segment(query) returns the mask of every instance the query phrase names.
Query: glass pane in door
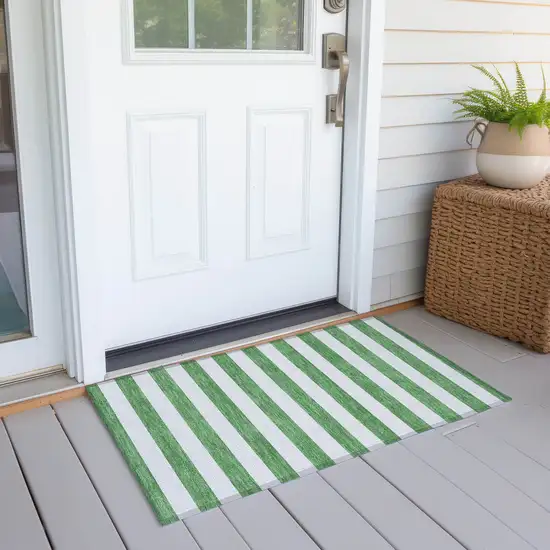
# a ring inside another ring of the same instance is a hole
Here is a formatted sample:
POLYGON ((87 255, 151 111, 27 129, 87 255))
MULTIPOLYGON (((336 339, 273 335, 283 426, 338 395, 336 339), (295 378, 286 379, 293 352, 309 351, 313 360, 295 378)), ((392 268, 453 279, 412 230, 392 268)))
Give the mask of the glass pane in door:
POLYGON ((303 14, 304 8, 302 0, 254 0, 253 5, 253 49, 258 50, 303 50, 303 14))
POLYGON ((299 51, 304 49, 303 26, 305 0, 133 0, 134 12, 135 44, 136 48, 239 50, 282 50, 299 51))
POLYGON ((137 48, 188 48, 188 6, 186 0, 134 0, 134 16, 135 44, 137 48))
POLYGON ((16 146, 15 139, 10 80, 10 71, 7 46, 4 1, 0 0, 0 165, 0 343, 5 341, 31 335, 28 311, 26 281, 21 223, 19 189, 15 150, 16 146))

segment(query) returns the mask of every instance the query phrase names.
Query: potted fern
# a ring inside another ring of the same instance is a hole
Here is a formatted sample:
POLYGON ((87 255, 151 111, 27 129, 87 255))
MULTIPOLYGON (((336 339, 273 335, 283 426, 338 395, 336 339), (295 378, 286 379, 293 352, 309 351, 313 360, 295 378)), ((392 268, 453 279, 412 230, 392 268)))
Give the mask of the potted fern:
POLYGON ((491 185, 508 188, 523 189, 532 187, 543 180, 550 164, 550 104, 547 100, 545 73, 542 69, 543 90, 537 101, 529 101, 524 76, 516 62, 516 89, 511 91, 499 70, 495 68, 496 75, 483 66, 473 66, 491 80, 494 86, 494 90, 484 90, 471 88, 452 102, 460 107, 455 113, 458 119, 474 119, 475 123, 467 138, 468 143, 471 147, 476 130, 481 136, 481 142, 477 154, 477 168, 483 179, 491 185))

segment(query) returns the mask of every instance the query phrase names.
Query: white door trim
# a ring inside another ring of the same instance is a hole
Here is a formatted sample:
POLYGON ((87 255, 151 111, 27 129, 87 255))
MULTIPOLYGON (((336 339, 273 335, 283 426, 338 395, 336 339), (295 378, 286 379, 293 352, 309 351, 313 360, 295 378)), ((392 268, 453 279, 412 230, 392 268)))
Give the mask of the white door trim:
POLYGON ((94 189, 86 138, 88 127, 86 103, 88 99, 88 79, 86 67, 87 54, 84 42, 74 30, 80 26, 70 24, 85 16, 85 4, 71 0, 42 0, 45 39, 51 135, 57 218, 57 231, 60 255, 61 290, 66 348, 66 366, 70 376, 75 377, 79 382, 90 383, 103 380, 106 374, 105 351, 99 318, 100 314, 100 274, 96 251, 101 243, 97 242, 94 189), (71 43, 71 49, 64 49, 63 43, 71 43))
MULTIPOLYGON (((62 289, 68 372, 80 382, 91 383, 103 380, 106 374, 104 341, 100 325, 101 290, 98 247, 102 245, 97 240, 93 172, 86 139, 89 125, 86 114, 89 90, 85 39, 73 30, 82 27, 72 23, 86 17, 86 3, 69 0, 42 0, 44 17, 53 156, 58 222, 58 240, 61 257, 62 289), (67 42, 71 48, 62 48, 67 42)), ((348 88, 343 174, 339 301, 347 307, 360 312, 370 311, 372 267, 382 74, 385 0, 349 0, 348 52, 353 67, 348 88)))
POLYGON ((378 174, 379 136, 382 87, 382 73, 384 49, 385 0, 348 0, 348 32, 347 41, 351 67, 346 100, 346 119, 344 140, 340 250, 340 267, 338 301, 345 306, 359 313, 365 313, 371 310, 371 295, 373 264, 376 195, 378 174))

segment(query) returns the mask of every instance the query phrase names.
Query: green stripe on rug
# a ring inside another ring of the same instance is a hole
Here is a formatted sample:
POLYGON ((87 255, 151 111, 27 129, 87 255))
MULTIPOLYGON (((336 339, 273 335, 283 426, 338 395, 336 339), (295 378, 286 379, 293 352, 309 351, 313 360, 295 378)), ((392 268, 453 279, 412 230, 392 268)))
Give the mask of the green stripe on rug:
POLYGON ((501 392, 473 374, 458 365, 446 357, 440 354, 423 343, 410 336, 381 318, 377 318, 378 321, 384 324, 428 353, 441 361, 448 366, 461 374, 479 386, 498 399, 504 402, 508 402, 512 400, 511 397, 501 392))
POLYGON ((118 448, 125 459, 130 469, 138 480, 147 499, 154 510, 157 517, 162 525, 167 525, 176 522, 179 518, 148 468, 144 460, 127 434, 117 416, 112 409, 107 400, 97 385, 87 386, 87 392, 99 415, 106 427, 110 432, 118 448))
MULTIPOLYGON (((305 339, 301 339, 348 378, 396 416, 412 428, 418 433, 431 429, 431 426, 417 415, 360 371, 332 350, 312 334, 305 339)), ((310 369, 314 369, 314 373, 317 377, 314 367, 310 364, 310 369)))
POLYGON ((372 352, 337 327, 331 327, 326 331, 384 375, 410 394, 442 418, 448 422, 460 420, 461 416, 459 415, 435 397, 372 352))
POLYGON ((482 412, 488 409, 489 406, 466 390, 427 364, 423 361, 388 338, 366 323, 357 323, 353 322, 352 325, 397 356, 423 375, 477 412, 482 412))
POLYGON ((207 483, 155 409, 132 377, 123 377, 116 380, 117 384, 150 434, 199 509, 203 511, 219 506, 219 502, 213 491, 207 483))
MULTIPOLYGON (((264 355, 261 351, 256 348, 248 348, 243 351, 283 390, 291 397, 346 450, 353 455, 365 454, 369 450, 352 435, 323 408, 313 399, 297 384, 264 355)), ((274 347, 284 354, 280 346, 287 343, 282 341, 273 342, 274 347)), ((292 357, 286 357, 293 362, 292 357)))
POLYGON ((233 360, 226 354, 212 357, 222 368, 256 404, 318 470, 335 465, 334 461, 287 415, 233 360))
MULTIPOLYGON (((324 390, 362 424, 382 441, 386 444, 392 443, 401 439, 397 435, 381 421, 322 372, 313 365, 286 342, 276 342, 276 348, 280 350, 299 369, 324 390)), ((314 336, 308 333, 298 337, 312 347, 313 340, 318 341, 314 336)))
POLYGON ((216 462, 224 472, 242 496, 247 496, 260 491, 261 489, 223 441, 195 407, 192 402, 174 381, 164 368, 149 371, 151 376, 216 462))
POLYGON ((225 417, 239 433, 279 481, 283 483, 298 478, 298 474, 278 452, 274 447, 255 426, 204 371, 197 362, 189 362, 181 365, 225 417))

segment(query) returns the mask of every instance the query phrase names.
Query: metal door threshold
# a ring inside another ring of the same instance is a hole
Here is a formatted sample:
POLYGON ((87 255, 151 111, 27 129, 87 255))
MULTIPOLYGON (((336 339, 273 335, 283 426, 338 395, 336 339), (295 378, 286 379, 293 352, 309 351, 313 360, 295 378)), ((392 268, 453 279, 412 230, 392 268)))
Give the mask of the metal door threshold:
POLYGON ((202 350, 257 336, 333 316, 351 313, 349 309, 341 305, 334 298, 253 317, 168 337, 106 351, 107 373, 112 372, 190 353, 195 351, 202 350))

